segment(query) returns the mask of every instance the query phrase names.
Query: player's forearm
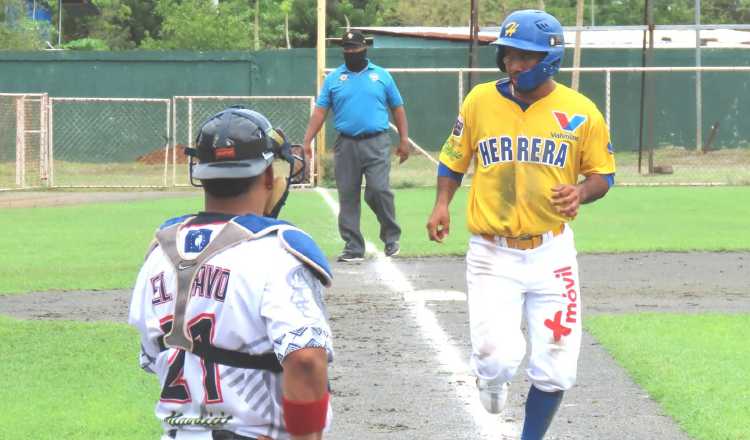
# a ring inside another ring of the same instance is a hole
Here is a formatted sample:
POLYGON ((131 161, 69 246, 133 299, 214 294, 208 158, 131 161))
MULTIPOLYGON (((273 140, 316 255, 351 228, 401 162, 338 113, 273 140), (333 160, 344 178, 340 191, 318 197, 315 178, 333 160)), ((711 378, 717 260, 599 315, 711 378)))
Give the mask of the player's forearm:
POLYGON ((609 186, 607 180, 602 175, 596 174, 592 174, 587 176, 584 181, 577 185, 579 189, 580 199, 580 203, 583 204, 590 203, 603 197, 608 192, 609 186))
POLYGON ((308 401, 317 400, 323 397, 327 391, 327 355, 325 349, 315 348, 308 348, 298 350, 287 356, 283 363, 283 388, 284 396, 288 399, 298 401, 308 401))
POLYGON ((282 383, 284 402, 285 418, 292 440, 317 440, 322 439, 322 431, 325 421, 328 404, 327 355, 325 349, 315 348, 304 348, 296 351, 287 356, 282 364, 284 369, 282 383))
POLYGON ((400 106, 393 109, 392 111, 396 127, 399 133, 400 141, 408 141, 408 123, 405 111, 403 106, 400 106))
POLYGON ((435 205, 441 205, 448 206, 452 200, 453 196, 460 185, 460 182, 451 177, 442 176, 438 176, 437 181, 437 193, 435 205))
POLYGON ((309 121, 308 126, 304 135, 303 142, 305 145, 310 144, 312 140, 317 134, 321 128, 324 122, 327 115, 327 109, 320 107, 316 106, 314 109, 309 121))

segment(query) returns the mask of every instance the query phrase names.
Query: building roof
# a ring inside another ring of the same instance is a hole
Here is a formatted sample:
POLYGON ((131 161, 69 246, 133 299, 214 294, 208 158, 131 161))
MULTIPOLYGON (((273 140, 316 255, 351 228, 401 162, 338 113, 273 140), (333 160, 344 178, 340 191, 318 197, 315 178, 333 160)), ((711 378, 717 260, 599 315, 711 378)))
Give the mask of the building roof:
MULTIPOLYGON (((459 27, 438 27, 406 26, 404 27, 353 27, 369 34, 407 37, 451 41, 470 41, 469 26, 459 27)), ((639 29, 619 29, 615 30, 581 30, 581 47, 590 48, 641 48, 643 44, 643 31, 639 29)), ((741 30, 723 29, 700 30, 702 47, 715 48, 750 48, 750 32, 741 30)), ((694 30, 683 29, 671 30, 664 30, 656 29, 654 33, 654 48, 696 48, 696 34, 694 30)), ((499 28, 481 28, 478 36, 479 44, 488 44, 495 40, 499 33, 499 28)), ((576 31, 565 29, 564 33, 567 46, 573 46, 576 39, 576 31)))

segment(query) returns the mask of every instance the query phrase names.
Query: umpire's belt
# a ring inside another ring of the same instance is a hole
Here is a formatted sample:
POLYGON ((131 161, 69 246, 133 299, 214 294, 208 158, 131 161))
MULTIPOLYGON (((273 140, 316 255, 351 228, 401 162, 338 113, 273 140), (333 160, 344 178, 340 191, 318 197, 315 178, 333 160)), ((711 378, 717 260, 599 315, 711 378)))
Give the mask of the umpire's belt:
POLYGON ((527 235, 516 237, 509 237, 486 234, 480 234, 484 239, 492 242, 500 246, 520 250, 528 250, 536 248, 540 246, 554 237, 559 235, 564 231, 565 225, 562 224, 558 227, 545 233, 538 235, 527 235))
POLYGON ((363 133, 356 135, 349 135, 344 133, 340 133, 340 136, 347 139, 356 140, 362 140, 372 138, 380 135, 386 132, 384 131, 377 131, 379 132, 363 133))

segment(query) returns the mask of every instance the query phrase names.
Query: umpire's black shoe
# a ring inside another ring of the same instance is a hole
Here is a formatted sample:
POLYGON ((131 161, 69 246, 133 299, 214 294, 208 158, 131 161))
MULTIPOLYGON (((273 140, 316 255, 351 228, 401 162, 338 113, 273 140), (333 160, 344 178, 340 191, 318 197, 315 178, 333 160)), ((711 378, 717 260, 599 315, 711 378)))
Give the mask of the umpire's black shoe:
POLYGON ((337 261, 340 262, 356 262, 363 261, 364 259, 364 255, 360 254, 356 254, 348 251, 345 251, 337 257, 337 261))
POLYGON ((394 242, 385 245, 385 249, 384 251, 386 256, 389 257, 397 256, 400 252, 400 247, 398 242, 394 242))

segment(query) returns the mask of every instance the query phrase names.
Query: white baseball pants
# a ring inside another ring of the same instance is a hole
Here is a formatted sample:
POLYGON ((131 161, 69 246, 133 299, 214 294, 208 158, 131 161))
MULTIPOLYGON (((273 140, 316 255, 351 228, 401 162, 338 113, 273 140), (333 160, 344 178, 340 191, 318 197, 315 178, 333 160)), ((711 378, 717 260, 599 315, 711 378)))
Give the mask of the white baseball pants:
POLYGON ((542 391, 551 392, 570 389, 575 382, 581 342, 581 301, 576 249, 572 230, 567 226, 561 235, 549 238, 539 247, 525 251, 508 248, 477 235, 471 236, 467 258, 467 278, 472 352, 470 362, 471 368, 478 377, 489 380, 499 378, 508 382, 515 374, 526 353, 526 342, 522 329, 522 317, 526 320, 531 351, 526 372, 533 385, 542 391))

